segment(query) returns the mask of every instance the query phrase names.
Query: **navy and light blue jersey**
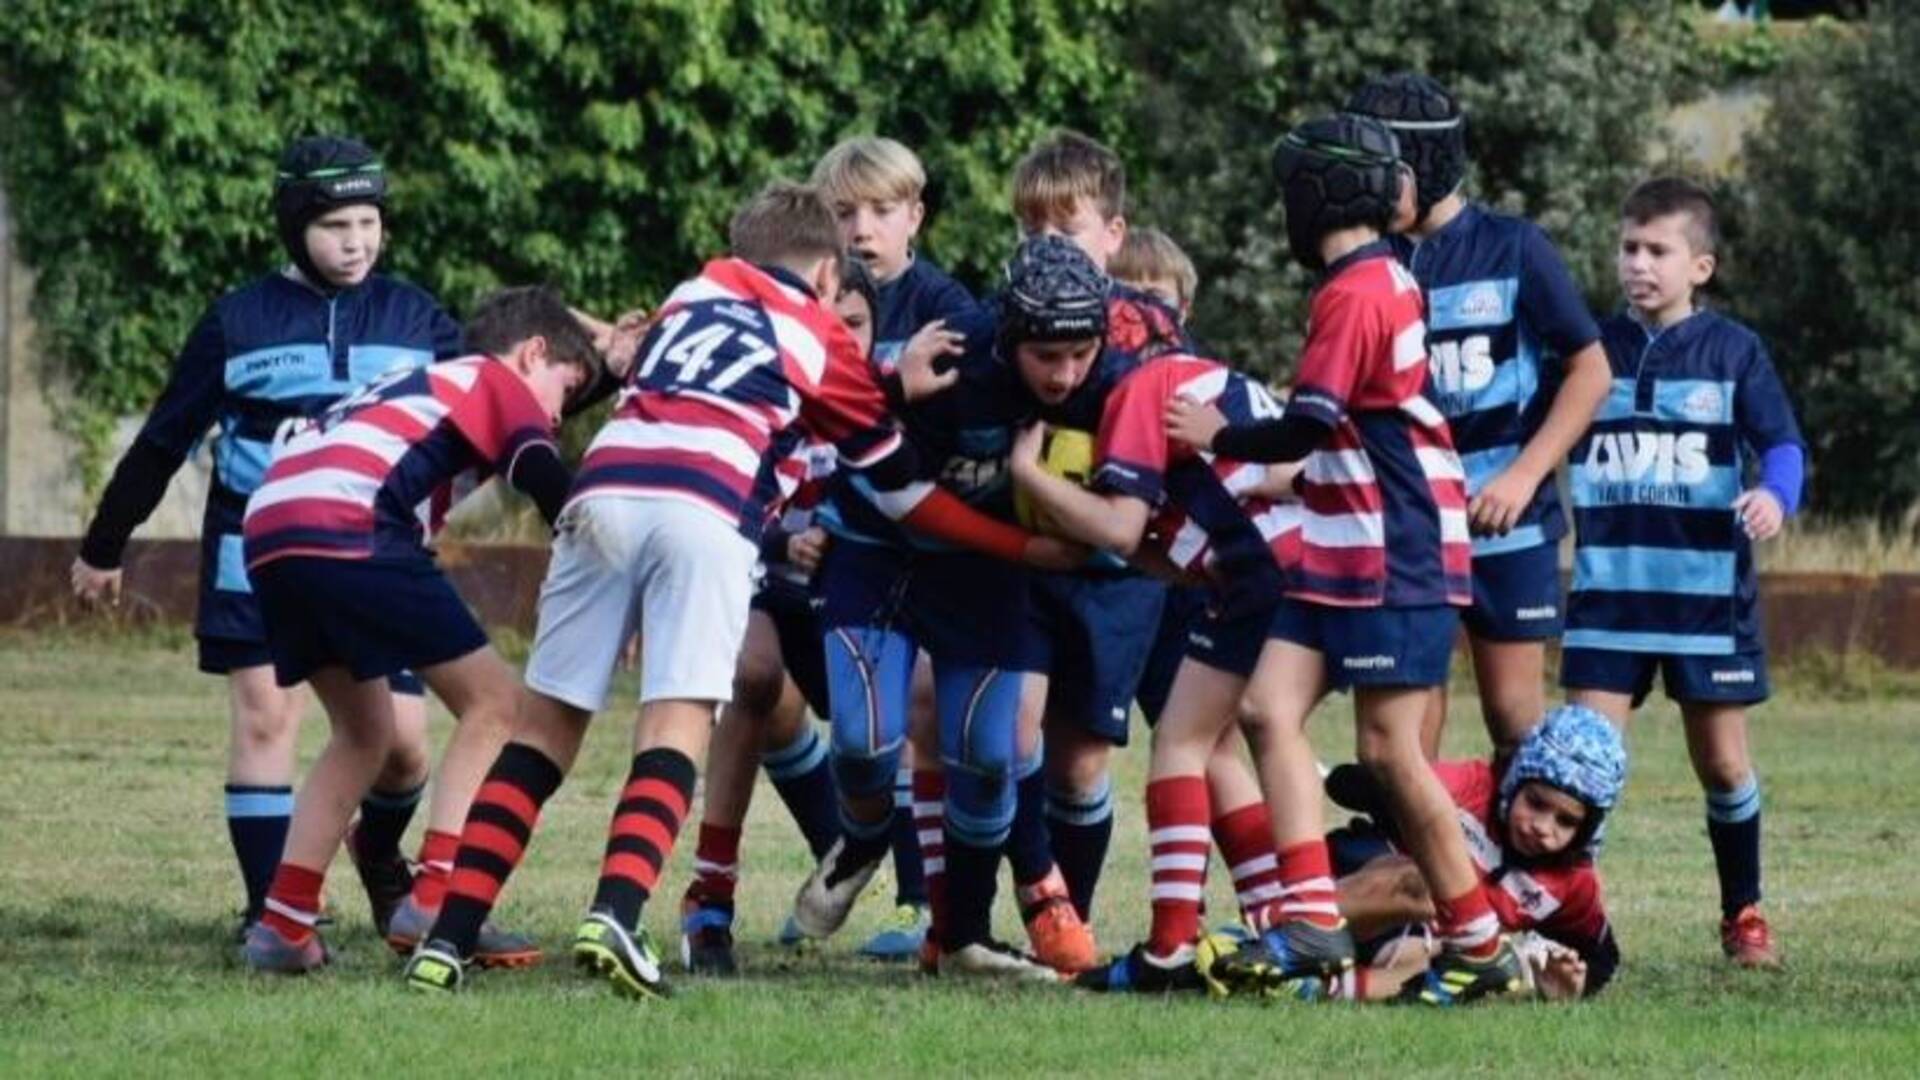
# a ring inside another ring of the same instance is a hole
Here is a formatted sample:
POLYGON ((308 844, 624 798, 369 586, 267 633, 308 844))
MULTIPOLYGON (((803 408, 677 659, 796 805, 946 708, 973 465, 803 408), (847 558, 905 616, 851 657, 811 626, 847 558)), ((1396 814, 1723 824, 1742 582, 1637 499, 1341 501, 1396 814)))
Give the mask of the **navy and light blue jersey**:
MULTIPOLYGON (((1396 237, 1397 246, 1426 296, 1431 398, 1447 418, 1466 473, 1469 497, 1512 464, 1542 423, 1560 379, 1559 362, 1598 339, 1599 331, 1557 250, 1538 225, 1470 204, 1436 233, 1417 243, 1396 237)), ((1474 538, 1472 551, 1477 557, 1500 554, 1558 541, 1567 531, 1555 484, 1540 484, 1533 499, 1507 535, 1474 538)))
POLYGON ((1576 531, 1575 564, 1564 642, 1566 647, 1681 655, 1725 655, 1758 647, 1757 584, 1750 544, 1731 504, 1748 485, 1749 468, 1772 446, 1804 444, 1789 401, 1762 342, 1750 329, 1712 311, 1701 311, 1657 332, 1624 313, 1605 320, 1601 334, 1613 376, 1611 392, 1590 429, 1571 452, 1571 489, 1576 531))
MULTIPOLYGON (((214 472, 203 523, 203 578, 212 590, 245 595, 251 592, 245 573, 240 529, 246 503, 265 475, 276 430, 289 418, 313 416, 354 390, 395 369, 418 367, 461 354, 461 328, 424 289, 379 275, 329 297, 280 272, 260 279, 217 300, 193 329, 139 437, 183 458, 212 425, 217 427, 213 448, 214 472)), ((195 632, 204 637, 258 638, 257 613, 250 604, 232 609, 203 601, 195 632)))

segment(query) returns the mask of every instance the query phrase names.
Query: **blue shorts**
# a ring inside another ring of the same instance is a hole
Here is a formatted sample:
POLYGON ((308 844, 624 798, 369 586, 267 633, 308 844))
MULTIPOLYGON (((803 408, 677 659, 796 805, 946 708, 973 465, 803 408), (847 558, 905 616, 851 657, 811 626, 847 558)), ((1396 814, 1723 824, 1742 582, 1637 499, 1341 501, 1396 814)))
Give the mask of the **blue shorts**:
POLYGON ((1700 702, 1756 705, 1770 697, 1770 685, 1764 648, 1757 646, 1728 655, 1656 654, 1574 647, 1563 650, 1560 685, 1568 690, 1594 690, 1630 694, 1637 709, 1650 695, 1656 670, 1660 673, 1668 699, 1681 703, 1700 702))
POLYGON ((1462 612, 1462 621, 1469 634, 1478 639, 1496 642, 1522 642, 1558 639, 1563 629, 1564 609, 1557 545, 1551 543, 1496 555, 1474 557, 1472 561, 1473 605, 1462 612))
POLYGON ((829 547, 817 577, 819 623, 822 634, 845 628, 894 630, 907 636, 931 657, 1013 671, 1042 671, 1041 659, 1028 636, 1011 630, 1024 625, 1029 602, 1026 571, 1007 562, 979 554, 910 552, 888 546, 839 539, 829 547))
MULTIPOLYGON (((236 639, 203 637, 198 639, 198 669, 204 673, 226 675, 240 669, 272 664, 272 655, 266 641, 245 641, 236 639)), ((389 684, 394 693, 412 696, 424 696, 426 688, 418 675, 411 671, 403 671, 389 676, 389 684)), ((249 595, 249 604, 254 602, 249 595)))
POLYGON ((751 607, 768 615, 775 628, 783 666, 799 688, 809 707, 820 717, 829 716, 829 702, 821 622, 815 600, 808 591, 791 583, 770 579, 753 598, 751 607))
POLYGON ((1127 744, 1131 707, 1158 633, 1167 587, 1163 582, 1137 574, 1091 575, 1093 574, 1035 574, 1028 637, 1043 660, 1039 669, 1049 674, 1047 716, 1061 717, 1085 731, 1121 747, 1127 744))
POLYGON ((359 681, 423 669, 468 655, 488 644, 486 635, 438 567, 427 561, 401 563, 291 556, 265 564, 253 573, 253 585, 269 630, 269 647, 280 686, 299 684, 322 666, 342 666, 359 681))
POLYGON ((1267 635, 1323 653, 1330 689, 1442 686, 1446 683, 1460 619, 1459 609, 1444 605, 1417 607, 1340 607, 1287 599, 1278 606, 1267 635))
POLYGON ((1156 724, 1167 703, 1176 673, 1189 648, 1189 634, 1207 611, 1209 589, 1197 586, 1175 586, 1168 589, 1152 646, 1136 690, 1136 699, 1150 728, 1156 724))

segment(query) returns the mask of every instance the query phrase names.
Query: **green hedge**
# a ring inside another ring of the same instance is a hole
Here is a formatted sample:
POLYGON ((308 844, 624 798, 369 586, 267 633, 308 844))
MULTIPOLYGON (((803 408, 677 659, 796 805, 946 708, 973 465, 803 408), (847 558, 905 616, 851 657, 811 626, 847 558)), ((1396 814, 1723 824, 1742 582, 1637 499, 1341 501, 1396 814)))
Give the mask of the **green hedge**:
POLYGON ((72 374, 82 405, 67 421, 97 437, 109 415, 144 409, 192 320, 214 296, 281 261, 268 213, 274 154, 292 135, 354 131, 383 152, 395 177, 386 268, 435 290, 456 312, 497 283, 547 279, 583 304, 604 310, 652 300, 723 243, 725 217, 742 195, 774 175, 803 175, 832 141, 853 131, 887 131, 919 147, 934 178, 928 252, 980 281, 1002 256, 1011 230, 1004 179, 1024 147, 1052 125, 1076 125, 1127 145, 1120 103, 1132 94, 1115 33, 1131 6, 1123 0, 973 0, 963 3, 857 0, 426 0, 406 4, 255 2, 219 5, 143 0, 77 6, 60 0, 10 0, 0 7, 0 156, 23 256, 39 270, 35 310, 44 341, 72 374))

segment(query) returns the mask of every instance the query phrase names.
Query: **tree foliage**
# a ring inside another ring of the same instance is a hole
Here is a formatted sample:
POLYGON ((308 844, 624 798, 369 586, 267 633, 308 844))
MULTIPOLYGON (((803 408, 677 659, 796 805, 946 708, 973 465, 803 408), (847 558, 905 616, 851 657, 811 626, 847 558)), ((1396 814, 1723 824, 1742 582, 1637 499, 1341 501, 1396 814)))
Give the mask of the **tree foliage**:
POLYGON ((1151 176, 1137 218, 1163 227, 1196 256, 1203 278, 1195 319, 1199 335, 1224 355, 1255 370, 1285 372, 1301 338, 1307 278, 1289 258, 1269 168, 1270 147, 1290 124, 1340 107, 1350 92, 1371 75, 1399 70, 1425 70, 1458 94, 1467 110, 1473 168, 1465 188, 1471 197, 1536 218, 1554 237, 1591 298, 1612 304, 1613 209, 1647 167, 1648 153, 1681 82, 1692 33, 1677 4, 1660 0, 1431 0, 1418 4, 1363 0, 1335 4, 1296 0, 1252 0, 1200 18, 1184 0, 1147 0, 1133 43, 1143 86, 1137 102, 1151 176))
POLYGON ((1920 254, 1920 87, 1911 74, 1920 66, 1920 13, 1910 5, 1877 5, 1869 23, 1850 29, 1831 28, 1798 52, 1773 82, 1770 116, 1746 144, 1746 169, 1724 273, 1735 314, 1752 324, 1770 344, 1812 450, 1814 505, 1827 512, 1897 514, 1920 504, 1920 292, 1915 276, 1920 254))
POLYGON ((149 403, 192 319, 217 294, 281 262, 268 207, 275 154, 290 137, 324 131, 354 132, 383 153, 394 180, 385 268, 426 285, 457 311, 499 282, 550 280, 579 303, 604 310, 651 300, 724 244, 725 221, 738 199, 774 175, 803 176, 834 139, 860 130, 892 133, 921 148, 934 181, 928 251, 980 281, 1003 255, 1010 224, 1004 178, 1028 142, 1055 125, 1074 125, 1126 144, 1119 105, 1131 91, 1114 35, 1127 0, 419 0, 415 3, 139 0, 76 6, 59 0, 10 0, 0 10, 0 158, 24 257, 39 270, 36 314, 44 342, 71 372, 82 401, 98 410, 129 413, 149 403))

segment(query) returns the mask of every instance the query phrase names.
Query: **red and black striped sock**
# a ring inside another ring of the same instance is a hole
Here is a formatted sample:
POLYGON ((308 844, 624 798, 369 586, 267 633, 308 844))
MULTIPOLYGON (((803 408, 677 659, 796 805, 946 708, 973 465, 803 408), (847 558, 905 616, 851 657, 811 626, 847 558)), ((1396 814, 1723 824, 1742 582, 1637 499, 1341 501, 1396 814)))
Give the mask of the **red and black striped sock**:
POLYGON ((558 788, 564 774, 558 765, 535 748, 512 742, 501 752, 470 807, 439 915, 428 937, 454 945, 462 956, 469 956, 505 882, 522 857, 543 805, 558 788))
POLYGON ((641 909, 657 885, 661 870, 672 851, 689 806, 696 779, 696 766, 684 753, 668 748, 654 748, 636 755, 609 830, 601 876, 592 906, 608 912, 629 930, 638 926, 641 909))

